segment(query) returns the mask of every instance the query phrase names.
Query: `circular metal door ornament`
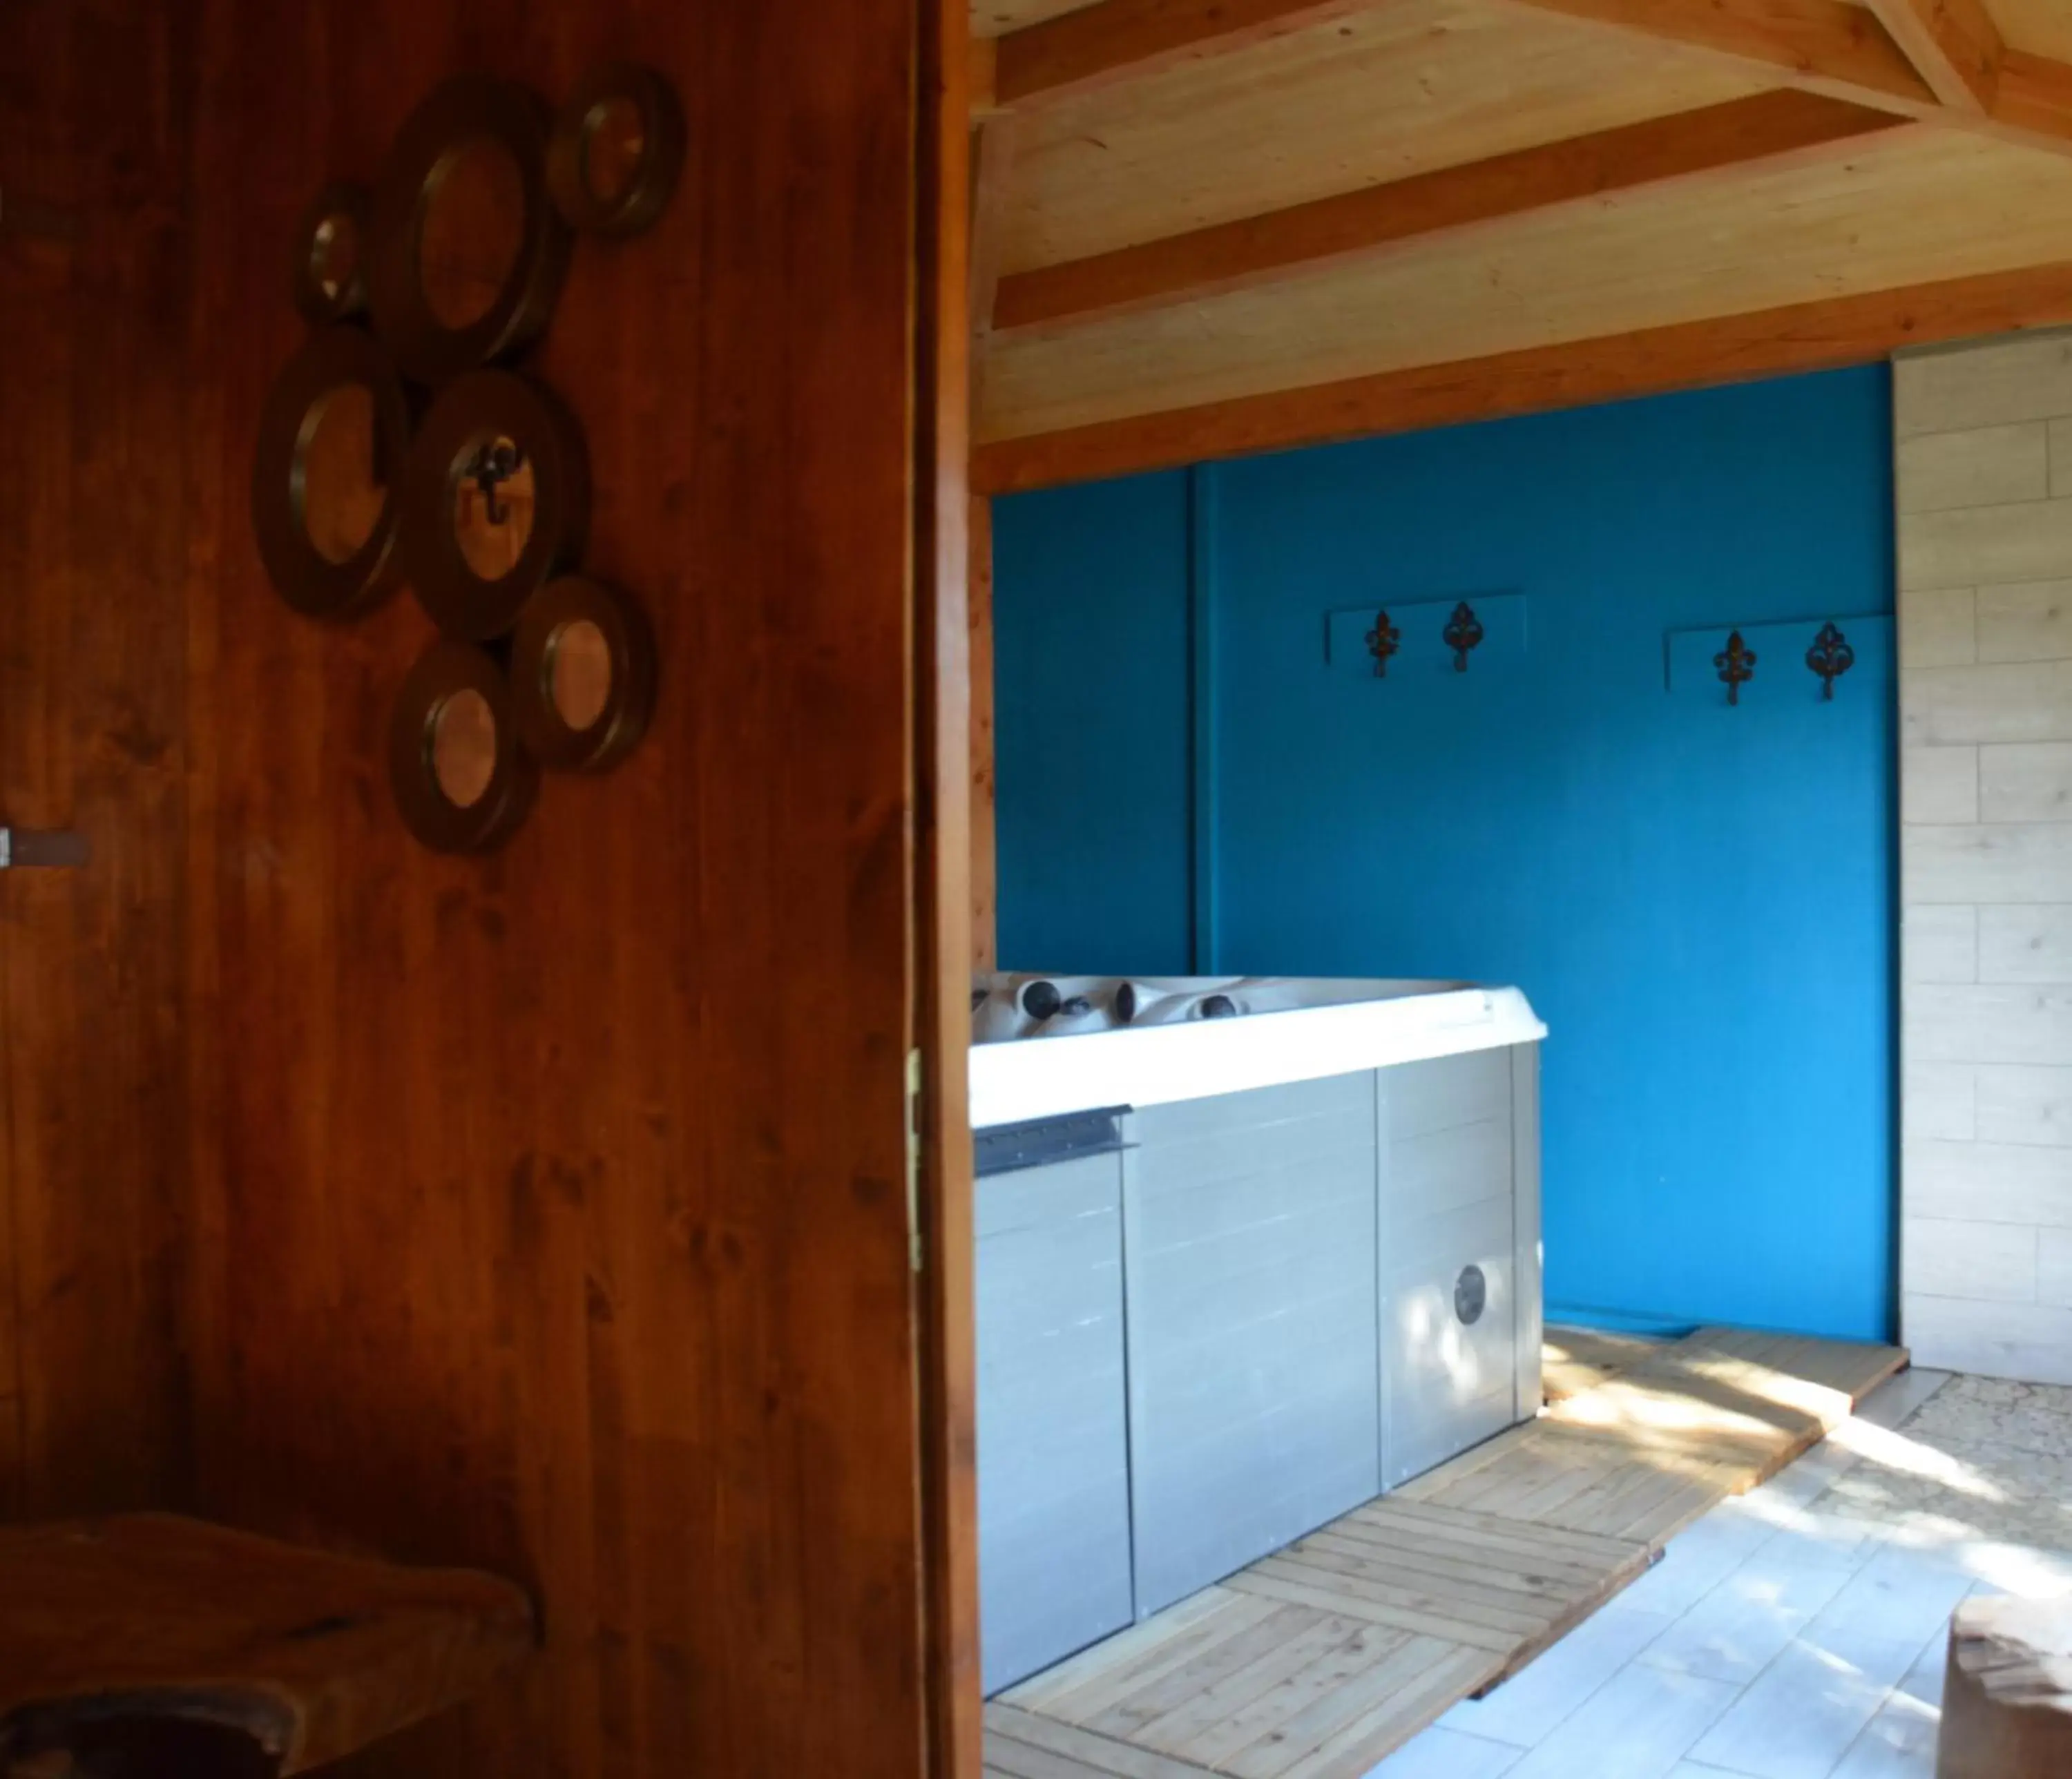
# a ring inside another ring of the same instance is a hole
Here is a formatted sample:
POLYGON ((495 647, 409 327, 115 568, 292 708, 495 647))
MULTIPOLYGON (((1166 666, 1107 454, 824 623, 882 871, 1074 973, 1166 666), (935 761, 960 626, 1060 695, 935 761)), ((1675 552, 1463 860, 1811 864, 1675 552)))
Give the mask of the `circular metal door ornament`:
POLYGON ((1462 1270, 1457 1281, 1454 1291, 1454 1302, 1457 1315, 1462 1324, 1471 1326, 1480 1319, 1486 1306, 1487 1289, 1486 1276, 1478 1266, 1470 1265, 1462 1270))
POLYGON ((327 185, 305 210, 295 228, 290 286, 295 306, 307 321, 321 327, 347 320, 364 312, 368 302, 367 265, 371 240, 372 197, 364 185, 341 180, 327 185))
POLYGON ((644 734, 652 713, 656 672, 655 647, 644 617, 626 595, 601 582, 574 575, 550 582, 525 604, 512 640, 510 679, 520 742, 542 766, 554 770, 600 772, 625 757, 644 734))
POLYGON ((554 203, 570 225, 590 233, 630 236, 650 227, 661 214, 679 181, 684 158, 685 130, 681 108, 670 84, 656 71, 638 64, 619 62, 595 68, 584 76, 556 118, 548 150, 548 180, 554 203))
POLYGON ((331 619, 357 615, 392 591, 398 579, 397 537, 401 502, 395 483, 409 450, 411 413, 405 388, 388 356, 371 337, 356 327, 339 325, 313 335, 279 374, 262 409, 254 461, 251 510, 261 559, 277 590, 289 606, 306 615, 331 619), (347 396, 366 405, 368 512, 352 525, 348 542, 323 546, 313 530, 309 471, 313 446, 319 444, 328 407, 347 396))
POLYGON ((446 388, 425 417, 404 473, 401 502, 405 569, 422 606, 445 635, 479 643, 508 633, 529 597, 580 557, 586 536, 590 495, 587 459, 580 427, 556 396, 545 388, 512 372, 481 371, 461 377, 446 388), (484 529, 493 525, 507 545, 501 556, 482 548, 484 529))
POLYGON ((545 330, 569 263, 571 244, 568 228, 548 196, 545 163, 549 121, 543 101, 521 85, 481 76, 462 76, 442 84, 403 125, 374 194, 368 292, 374 325, 408 377, 433 384, 517 351, 545 330), (521 216, 516 248, 499 286, 473 318, 457 326, 443 318, 426 279, 424 246, 426 222, 442 183, 468 154, 485 146, 508 158, 519 189, 521 216))
POLYGON ((389 739, 389 767, 393 792, 405 824, 420 842, 437 851, 458 853, 487 852, 505 841, 528 814, 537 791, 537 769, 520 745, 508 683, 493 658, 479 648, 442 639, 434 643, 411 669, 393 706, 389 739))

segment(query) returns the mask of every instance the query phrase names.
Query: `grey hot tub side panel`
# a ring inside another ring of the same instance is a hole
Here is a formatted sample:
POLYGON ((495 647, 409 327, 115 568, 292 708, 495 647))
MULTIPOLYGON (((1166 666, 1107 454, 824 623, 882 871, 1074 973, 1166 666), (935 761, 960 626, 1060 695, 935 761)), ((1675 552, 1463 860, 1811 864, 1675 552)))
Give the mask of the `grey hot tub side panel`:
POLYGON ((1516 1165, 1514 1062, 1509 1050, 1490 1050, 1379 1070, 1379 1368, 1382 1393, 1381 1481, 1392 1488, 1509 1427, 1517 1420, 1519 1290, 1513 1185, 1516 1165), (1457 1313, 1457 1288, 1468 1267, 1480 1272, 1485 1296, 1479 1316, 1470 1324, 1457 1313))
POLYGON ((1375 1279, 1375 1078, 1371 1071, 1145 1109, 1134 1115, 1124 1166, 1125 1259, 1137 1613, 1145 1617, 1286 1543, 1379 1493, 1379 1392, 1375 1279))
POLYGON ((1519 1422, 1538 1415, 1544 1403, 1544 1267, 1541 1185, 1540 1049, 1537 1042, 1512 1046, 1515 1235, 1514 1289, 1517 1326, 1514 1420, 1519 1422))
POLYGON ((984 1689, 989 1695, 1131 1623, 1133 1615, 1123 1309, 1120 1155, 1110 1154, 989 1177, 976 1198, 977 1425, 984 1689))

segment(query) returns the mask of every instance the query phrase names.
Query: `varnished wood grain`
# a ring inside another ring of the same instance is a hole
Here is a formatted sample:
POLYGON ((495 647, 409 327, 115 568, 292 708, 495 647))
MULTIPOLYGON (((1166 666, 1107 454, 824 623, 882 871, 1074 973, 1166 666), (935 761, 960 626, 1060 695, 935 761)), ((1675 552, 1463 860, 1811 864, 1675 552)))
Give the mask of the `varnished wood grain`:
POLYGON ((0 331, 8 343, 0 406, 0 823, 82 831, 93 851, 86 869, 0 873, 0 1506, 37 1514, 143 1505, 179 1490, 183 1394, 176 1323, 178 1247, 187 1175, 182 1035, 184 721, 183 572, 191 531, 180 496, 187 397, 183 358, 190 258, 180 224, 192 32, 189 10, 24 0, 0 34, 0 331))
POLYGON ((1233 400, 997 442, 980 447, 973 458, 973 487, 993 495, 1244 454, 1801 371, 1872 362, 1902 347, 2072 323, 2072 265, 2062 263, 1544 347, 1233 400))
MULTIPOLYGON (((944 1046, 912 920, 916 837, 954 819, 918 809, 915 563, 939 547, 917 536, 916 415, 941 380, 917 369, 918 257, 917 131, 938 101, 939 55, 900 0, 740 0, 659 11, 623 1, 513 19, 485 0, 323 0, 306 7, 212 0, 195 102, 193 397, 182 446, 193 733, 187 854, 195 1191, 190 1319, 198 1503, 237 1524, 514 1575, 541 1598, 545 1656, 480 1703, 401 1737, 356 1769, 389 1774, 920 1773, 948 1728, 927 1681, 958 1633, 926 1575, 956 1526, 938 1477, 957 1424, 923 1383, 906 1074, 919 1032, 944 1046), (650 61, 678 86, 691 131, 685 180, 656 228, 632 242, 582 244, 538 367, 586 426, 597 490, 586 566, 639 597, 657 632, 660 691, 650 736, 613 774, 549 783, 528 827, 490 860, 437 859, 410 841, 390 807, 380 762, 388 701, 429 628, 407 598, 344 631, 297 620, 262 581, 241 498, 260 401, 300 331, 282 286, 286 232, 323 178, 372 173, 406 109, 446 73, 477 66, 561 95, 587 65, 615 54, 650 61)), ((960 588, 931 579, 923 623, 962 632, 960 588)))
POLYGON ((971 499, 969 524, 970 808, 972 967, 975 972, 989 973, 997 968, 997 896, 995 686, 993 610, 993 551, 991 501, 976 495, 971 499))
POLYGON ((1043 326, 1227 292, 1298 274, 1329 261, 1372 253, 1394 243, 1500 223, 1505 218, 1638 186, 1680 180, 1691 201, 1702 202, 1702 176, 1762 160, 1843 145, 1897 123, 1889 114, 1813 94, 1782 90, 1509 154, 1014 275, 1001 284, 990 324, 997 330, 1043 326))
POLYGON ((920 1154, 915 1158, 920 1300, 928 1773, 946 1779, 979 1779, 983 1766, 977 1524, 974 1186, 968 1111, 972 861, 969 751, 972 723, 968 465, 973 406, 975 273, 968 21, 964 0, 932 0, 922 10, 921 81, 923 143, 917 212, 919 431, 914 529, 922 544, 915 597, 918 830, 916 841, 917 1020, 919 1105, 911 1111, 920 1154))
POLYGON ((493 1576, 403 1567, 364 1558, 309 1550, 168 1514, 139 1514, 0 1529, 0 1754, 10 1746, 10 1723, 106 1711, 150 1716, 167 1695, 208 1698, 212 1718, 240 1727, 289 1773, 331 1763, 467 1696, 530 1654, 534 1641, 531 1608, 520 1591, 493 1576))

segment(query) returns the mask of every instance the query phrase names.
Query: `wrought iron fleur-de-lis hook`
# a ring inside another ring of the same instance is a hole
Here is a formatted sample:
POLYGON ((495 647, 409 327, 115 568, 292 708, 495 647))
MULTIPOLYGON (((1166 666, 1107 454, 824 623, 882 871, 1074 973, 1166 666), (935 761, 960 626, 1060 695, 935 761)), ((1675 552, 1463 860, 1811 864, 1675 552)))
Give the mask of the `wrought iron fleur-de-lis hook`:
POLYGON ((1457 604, 1442 635, 1445 643, 1453 651, 1455 671, 1464 673, 1467 668, 1469 652, 1484 640, 1485 631, 1468 602, 1462 601, 1457 604))
POLYGON ((1831 620, 1823 628, 1805 657, 1809 668, 1822 680, 1823 702, 1832 700, 1835 681, 1855 664, 1854 650, 1838 628, 1831 620))
POLYGON ((1720 679, 1727 684, 1729 705, 1737 705, 1740 685, 1752 680, 1758 658, 1755 653, 1747 648, 1738 629, 1730 635, 1726 650, 1713 656, 1720 679))
POLYGON ((1388 613, 1383 608, 1377 614, 1375 627, 1365 635, 1366 645, 1375 664, 1374 672, 1375 677, 1386 677, 1388 660, 1400 650, 1400 630, 1391 622, 1388 613))

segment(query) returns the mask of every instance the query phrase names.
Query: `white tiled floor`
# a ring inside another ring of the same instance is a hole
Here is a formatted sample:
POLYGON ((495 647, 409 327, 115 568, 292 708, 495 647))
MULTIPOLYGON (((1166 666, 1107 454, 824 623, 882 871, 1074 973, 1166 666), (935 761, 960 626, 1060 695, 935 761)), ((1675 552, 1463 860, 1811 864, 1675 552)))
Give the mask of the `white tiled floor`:
POLYGON ((2072 1557, 2025 1551, 1982 1539, 1947 1517, 1931 1527, 1855 1515, 1836 1484, 1873 1452, 1905 1468, 1904 1436, 1890 1435, 1947 1381, 1946 1374, 1909 1371, 1873 1396, 1855 1423, 1760 1489, 1719 1507, 1672 1543, 1654 1570, 1484 1701, 1465 1703, 1376 1769, 1369 1779, 1932 1779, 1947 1621, 1959 1600, 2019 1572, 2028 1592, 2072 1586, 2072 1557))

